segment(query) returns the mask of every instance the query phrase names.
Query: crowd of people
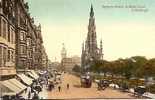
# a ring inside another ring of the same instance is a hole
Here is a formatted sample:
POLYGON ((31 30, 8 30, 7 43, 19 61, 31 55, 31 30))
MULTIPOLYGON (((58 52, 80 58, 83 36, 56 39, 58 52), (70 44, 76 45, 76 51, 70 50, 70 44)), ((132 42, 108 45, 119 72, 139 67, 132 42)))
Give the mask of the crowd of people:
MULTIPOLYGON (((62 90, 62 85, 61 87, 62 79, 62 74, 57 74, 59 75, 56 74, 52 76, 56 76, 55 77, 51 77, 45 78, 46 87, 48 91, 53 91, 51 90, 57 89, 60 93, 62 90)), ((69 90, 69 86, 70 87, 68 82, 66 85, 66 89, 69 90)))
MULTIPOLYGON (((49 91, 53 91, 51 90, 55 89, 56 85, 57 87, 59 92, 61 92, 62 89, 61 84, 62 83, 54 84, 57 82, 50 82, 52 81, 48 82, 49 84, 47 86, 47 90, 49 91)), ((69 83, 67 83, 66 86, 67 90, 69 90, 69 83)))
MULTIPOLYGON (((53 91, 55 89, 59 91, 60 93, 62 90, 62 85, 61 87, 62 79, 62 75, 58 78, 51 77, 51 76, 47 74, 45 75, 44 75, 40 77, 39 78, 39 79, 32 81, 34 82, 30 85, 32 86, 29 86, 26 90, 27 94, 28 93, 27 97, 28 96, 27 98, 29 99, 38 100, 39 98, 39 94, 43 89, 47 89, 47 91, 53 91), (51 80, 52 79, 54 80, 51 80)), ((66 85, 66 89, 69 90, 70 86, 68 82, 66 85)))
POLYGON ((28 92, 28 99, 38 100, 39 98, 39 94, 42 90, 43 86, 43 81, 40 77, 38 80, 34 80, 31 86, 28 87, 26 91, 28 92))

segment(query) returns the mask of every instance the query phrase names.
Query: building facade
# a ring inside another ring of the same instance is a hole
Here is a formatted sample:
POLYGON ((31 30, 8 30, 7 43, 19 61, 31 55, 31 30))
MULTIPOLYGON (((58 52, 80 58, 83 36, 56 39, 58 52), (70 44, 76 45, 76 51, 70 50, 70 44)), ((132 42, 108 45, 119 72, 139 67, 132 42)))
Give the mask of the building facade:
POLYGON ((61 59, 63 59, 67 57, 67 51, 65 47, 64 43, 62 44, 63 46, 61 52, 61 59))
POLYGON ((85 45, 83 42, 82 49, 81 62, 81 66, 84 67, 89 66, 90 62, 94 60, 101 60, 103 59, 103 55, 102 50, 103 49, 102 44, 102 39, 100 42, 100 47, 98 48, 97 44, 97 40, 96 29, 95 20, 93 7, 91 4, 90 15, 89 19, 88 32, 87 37, 85 43, 85 45))
POLYGON ((59 70, 60 64, 61 63, 56 61, 54 62, 48 61, 49 66, 48 64, 48 70, 52 72, 54 70, 59 70))
POLYGON ((16 0, 16 10, 17 26, 16 24, 17 29, 17 33, 16 38, 17 36, 16 43, 16 66, 17 68, 26 69, 36 69, 36 67, 40 68, 41 67, 37 65, 42 62, 39 63, 38 59, 40 56, 40 60, 42 60, 41 55, 41 53, 39 53, 39 50, 41 50, 41 46, 37 46, 40 45, 42 45, 42 38, 40 38, 41 30, 41 25, 37 26, 34 23, 34 18, 31 17, 28 11, 28 7, 29 8, 27 3, 24 3, 24 0, 16 0), (40 41, 38 40, 39 38, 40 40, 40 41))
POLYGON ((33 60, 32 63, 33 61, 33 65, 32 65, 34 69, 42 69, 43 65, 42 67, 43 53, 42 52, 44 48, 43 47, 43 41, 41 31, 41 26, 39 23, 39 26, 35 26, 35 31, 33 31, 37 34, 33 36, 35 37, 34 38, 32 42, 32 54, 33 58, 32 56, 33 60))
POLYGON ((72 57, 70 57, 62 59, 61 64, 62 68, 64 68, 64 70, 68 72, 72 72, 73 67, 76 65, 80 66, 81 62, 81 58, 76 56, 72 57))
POLYGON ((48 68, 48 57, 44 47, 43 45, 42 50, 42 69, 47 70, 48 68))
POLYGON ((12 75, 16 74, 15 65, 15 54, 16 46, 15 48, 16 40, 15 42, 16 38, 16 31, 15 14, 15 4, 13 0, 0 0, 0 75, 5 76, 12 75))
POLYGON ((15 68, 20 69, 38 69, 42 67, 43 63, 42 61, 44 56, 45 54, 47 59, 47 55, 43 47, 43 42, 41 30, 41 25, 39 24, 38 26, 34 24, 34 18, 31 17, 29 11, 28 3, 24 3, 26 2, 23 0, 0 0, 0 68, 1 74, 9 75, 12 74, 16 74, 16 72, 15 68))

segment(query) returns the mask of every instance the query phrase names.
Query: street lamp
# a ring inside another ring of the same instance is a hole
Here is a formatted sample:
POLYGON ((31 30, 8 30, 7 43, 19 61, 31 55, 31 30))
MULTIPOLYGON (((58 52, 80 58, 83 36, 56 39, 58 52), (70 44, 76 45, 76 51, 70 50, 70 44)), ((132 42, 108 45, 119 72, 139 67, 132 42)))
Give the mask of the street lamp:
MULTIPOLYGON (((133 58, 131 58, 131 62, 134 63, 138 62, 133 58)), ((135 78, 136 82, 136 86, 138 86, 138 80, 139 80, 136 76, 135 78)))

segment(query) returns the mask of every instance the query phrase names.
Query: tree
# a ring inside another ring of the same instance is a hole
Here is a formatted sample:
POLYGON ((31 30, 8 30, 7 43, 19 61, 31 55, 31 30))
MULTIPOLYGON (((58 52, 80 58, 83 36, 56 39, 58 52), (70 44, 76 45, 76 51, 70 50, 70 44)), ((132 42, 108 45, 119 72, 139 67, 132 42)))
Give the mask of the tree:
POLYGON ((101 68, 100 69, 102 73, 103 71, 104 75, 105 77, 107 73, 110 72, 110 68, 109 70, 110 66, 110 63, 108 61, 104 60, 102 63, 101 68))
POLYGON ((142 77, 155 77, 155 58, 148 60, 144 66, 139 69, 139 73, 142 75, 144 76, 142 77))
POLYGON ((81 72, 81 69, 79 65, 75 65, 72 70, 75 72, 81 72))
POLYGON ((101 66, 103 66, 103 61, 99 60, 94 60, 90 62, 90 71, 100 73, 101 71, 101 66))
POLYGON ((133 76, 137 77, 141 77, 143 76, 139 73, 138 72, 146 63, 148 61, 145 57, 141 56, 135 56, 130 58, 134 61, 131 62, 133 62, 133 66, 132 71, 133 76))

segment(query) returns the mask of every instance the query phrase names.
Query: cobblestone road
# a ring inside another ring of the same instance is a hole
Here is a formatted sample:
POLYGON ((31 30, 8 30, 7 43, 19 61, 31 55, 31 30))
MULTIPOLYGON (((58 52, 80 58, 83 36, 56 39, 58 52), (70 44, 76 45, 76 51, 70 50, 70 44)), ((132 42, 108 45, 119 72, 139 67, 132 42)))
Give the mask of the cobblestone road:
POLYGON ((132 94, 120 92, 119 90, 115 90, 110 88, 108 88, 102 91, 98 91, 97 88, 96 84, 94 82, 91 88, 81 88, 80 85, 80 79, 77 77, 73 75, 68 74, 64 74, 62 78, 62 83, 60 85, 62 89, 61 92, 59 92, 57 87, 52 91, 51 92, 44 90, 41 94, 42 97, 48 99, 72 99, 77 98, 75 99, 80 98, 136 98, 131 95, 132 94), (67 83, 71 84, 70 85, 70 87, 68 91, 67 89, 67 83))

